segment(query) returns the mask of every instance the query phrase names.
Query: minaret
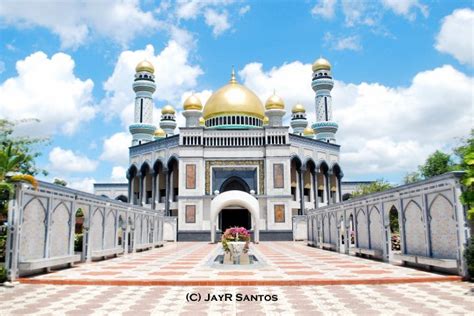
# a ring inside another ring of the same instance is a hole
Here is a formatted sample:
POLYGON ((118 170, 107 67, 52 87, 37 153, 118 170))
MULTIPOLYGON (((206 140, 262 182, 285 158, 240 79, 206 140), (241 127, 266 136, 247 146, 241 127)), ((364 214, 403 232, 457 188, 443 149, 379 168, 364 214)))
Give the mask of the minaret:
POLYGON ((305 108, 302 104, 298 103, 292 109, 292 114, 290 124, 293 130, 293 133, 301 135, 308 124, 306 116, 306 112, 305 108))
POLYGON ((137 64, 133 88, 134 92, 136 93, 135 102, 134 123, 129 126, 129 130, 132 135, 132 146, 152 141, 154 140, 154 133, 156 128, 153 124, 153 103, 152 96, 156 89, 154 78, 154 66, 149 62, 145 60, 137 64))
POLYGON ((268 125, 271 126, 282 126, 282 119, 286 112, 285 111, 285 106, 284 102, 281 97, 277 96, 274 91, 273 95, 268 98, 265 104, 265 114, 268 120, 268 125))
POLYGON ((175 115, 176 113, 174 109, 171 105, 167 105, 162 108, 161 113, 160 128, 161 128, 165 131, 167 136, 171 136, 174 135, 174 131, 177 125, 176 121, 176 117, 175 115))
POLYGON ((338 124, 333 121, 332 110, 332 102, 331 91, 334 85, 331 72, 331 65, 325 58, 319 58, 312 65, 313 76, 312 81, 312 87, 316 94, 315 100, 316 110, 316 122, 312 126, 316 136, 316 139, 328 142, 336 142, 335 135, 338 129, 338 124))
POLYGON ((194 94, 193 94, 187 98, 184 102, 183 106, 184 112, 183 110, 183 115, 186 119, 186 127, 199 127, 200 125, 200 119, 202 115, 202 112, 203 106, 199 98, 194 94))

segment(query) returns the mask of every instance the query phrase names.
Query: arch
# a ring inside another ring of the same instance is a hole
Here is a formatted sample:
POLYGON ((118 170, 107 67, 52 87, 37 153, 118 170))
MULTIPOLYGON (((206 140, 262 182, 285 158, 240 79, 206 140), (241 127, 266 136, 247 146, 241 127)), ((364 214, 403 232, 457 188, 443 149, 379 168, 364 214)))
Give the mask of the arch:
POLYGON ((457 254, 458 244, 456 236, 448 232, 456 232, 456 223, 455 210, 451 201, 442 194, 437 194, 429 206, 430 230, 431 248, 432 256, 436 258, 451 259, 457 259, 457 254))
POLYGON ((357 239, 358 247, 363 248, 369 248, 368 239, 368 226, 366 213, 363 209, 359 209, 356 213, 356 225, 357 239))
POLYGON ((298 155, 293 155, 290 157, 290 161, 293 162, 295 162, 296 167, 298 170, 303 166, 302 161, 298 155))
POLYGON ((50 257, 55 257, 64 256, 69 254, 71 224, 70 226, 70 217, 71 213, 70 210, 65 203, 61 201, 54 209, 51 215, 51 240, 55 240, 50 244, 50 257))
POLYGON ((156 159, 153 165, 153 170, 156 172, 154 173, 158 173, 163 170, 163 169, 165 165, 165 164, 162 160, 158 158, 159 159, 156 159))
POLYGON ((179 163, 179 158, 178 156, 173 154, 174 155, 171 155, 168 159, 166 163, 167 168, 170 169, 175 161, 178 165, 179 163))
POLYGON ((116 211, 112 210, 109 210, 106 215, 105 217, 104 224, 104 248, 107 249, 113 248, 115 247, 116 225, 116 211))
POLYGON ((122 201, 120 202, 128 203, 128 198, 124 195, 120 195, 116 197, 115 200, 122 201))
POLYGON ((307 169, 310 168, 314 170, 316 169, 316 163, 312 157, 306 157, 303 162, 303 167, 307 169))
POLYGON ((321 169, 320 170, 324 168, 326 171, 326 173, 329 169, 329 166, 327 162, 324 160, 322 159, 318 161, 317 166, 316 164, 317 169, 321 169))
POLYGON ((144 174, 150 171, 151 169, 150 164, 148 160, 145 160, 142 164, 140 168, 140 172, 143 174, 144 174))
POLYGON ((22 232, 20 235, 20 246, 22 251, 20 253, 20 260, 37 259, 44 258, 44 253, 46 238, 47 227, 46 226, 47 210, 40 198, 35 197, 26 203, 23 212, 22 232))
POLYGON ((223 182, 220 188, 220 193, 233 190, 243 191, 249 193, 250 193, 250 187, 245 180, 240 177, 236 176, 231 176, 223 182))
POLYGON ((370 242, 370 248, 373 249, 382 250, 382 229, 383 229, 381 212, 380 212, 376 205, 372 206, 369 212, 369 219, 370 242))
POLYGON ((424 225, 422 209, 416 201, 410 200, 407 204, 404 211, 405 225, 405 235, 406 247, 405 252, 409 254, 426 256, 425 230, 424 225))
POLYGON ((333 171, 331 172, 337 176, 341 176, 343 175, 342 170, 339 164, 337 163, 339 162, 334 162, 331 166, 330 170, 333 171))
POLYGON ((395 205, 391 204, 388 214, 388 219, 389 227, 388 231, 389 235, 390 246, 389 250, 392 251, 398 251, 401 249, 400 222, 400 215, 399 211, 395 205))
POLYGON ((128 179, 130 179, 134 177, 138 172, 138 168, 136 164, 134 162, 127 170, 127 171, 126 175, 128 179))
POLYGON ((254 240, 257 244, 259 241, 259 224, 260 214, 259 205, 257 199, 251 195, 242 191, 233 190, 221 193, 217 196, 211 201, 210 209, 211 235, 211 242, 215 244, 216 223, 217 217, 220 212, 226 207, 233 206, 240 206, 246 208, 250 213, 252 217, 253 226, 254 230, 254 240))

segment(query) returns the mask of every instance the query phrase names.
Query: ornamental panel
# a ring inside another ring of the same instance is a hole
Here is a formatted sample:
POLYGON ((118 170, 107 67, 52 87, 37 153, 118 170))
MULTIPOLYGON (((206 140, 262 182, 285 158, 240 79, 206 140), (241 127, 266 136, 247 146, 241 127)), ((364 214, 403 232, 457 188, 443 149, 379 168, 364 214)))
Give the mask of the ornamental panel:
POLYGON ((186 164, 186 189, 195 189, 196 187, 196 165, 194 164, 186 164))
POLYGON ((185 210, 185 222, 188 223, 196 223, 196 206, 194 205, 186 205, 185 210))
POLYGON ((283 204, 278 204, 274 205, 274 222, 277 223, 284 223, 285 221, 285 205, 283 204))
POLYGON ((211 195, 211 167, 216 166, 257 166, 258 172, 258 183, 259 181, 258 192, 255 194, 264 194, 264 164, 264 160, 207 160, 205 164, 205 188, 206 194, 211 195))
POLYGON ((275 163, 277 164, 273 164, 273 184, 274 188, 284 188, 284 168, 282 163, 275 163))

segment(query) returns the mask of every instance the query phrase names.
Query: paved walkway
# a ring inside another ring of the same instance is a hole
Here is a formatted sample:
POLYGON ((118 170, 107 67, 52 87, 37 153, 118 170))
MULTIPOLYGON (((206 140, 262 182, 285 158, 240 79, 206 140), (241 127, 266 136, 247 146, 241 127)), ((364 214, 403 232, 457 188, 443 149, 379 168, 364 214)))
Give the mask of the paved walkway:
POLYGON ((219 252, 220 246, 203 243, 188 243, 168 244, 162 248, 99 262, 78 265, 73 268, 21 279, 22 283, 12 288, 0 287, 0 315, 32 314, 37 315, 63 314, 90 315, 122 314, 127 315, 255 315, 315 315, 319 314, 346 315, 420 315, 472 314, 474 307, 474 287, 472 283, 461 282, 456 278, 416 270, 344 255, 308 247, 302 243, 282 242, 264 242, 250 249, 260 260, 260 266, 239 268, 212 265, 212 261, 219 252), (224 298, 217 301, 204 301, 209 295, 224 298), (273 285, 294 285, 290 286, 265 286, 269 282, 273 285), (309 281, 313 285, 301 286, 309 281), (199 297, 199 302, 189 301, 199 297))
POLYGON ((89 285, 175 285, 198 286, 215 285, 230 286, 253 285, 257 286, 284 285, 323 285, 346 284, 369 284, 446 281, 461 280, 456 276, 446 276, 331 252, 309 247, 303 243, 283 242, 263 242, 257 245, 251 245, 251 252, 260 259, 259 267, 245 266, 232 266, 211 264, 219 253, 222 246, 205 243, 182 243, 171 243, 162 248, 99 262, 79 265, 71 269, 66 269, 21 280, 24 283, 48 284, 89 285))

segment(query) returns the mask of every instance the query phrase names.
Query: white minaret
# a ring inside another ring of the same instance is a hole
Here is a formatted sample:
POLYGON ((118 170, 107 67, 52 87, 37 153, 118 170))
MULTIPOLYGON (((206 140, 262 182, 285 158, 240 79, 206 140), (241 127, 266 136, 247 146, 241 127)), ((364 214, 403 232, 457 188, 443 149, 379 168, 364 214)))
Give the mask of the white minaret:
POLYGON ((200 119, 202 116, 202 112, 203 106, 199 98, 194 94, 193 94, 187 98, 184 102, 183 106, 184 112, 183 110, 183 115, 186 119, 186 127, 200 127, 200 119))
POLYGON ((160 128, 161 128, 165 131, 167 136, 171 136, 174 135, 174 131, 177 125, 176 120, 176 112, 172 106, 171 105, 167 105, 162 108, 161 113, 160 128))
POLYGON ((271 126, 282 126, 282 119, 286 112, 285 111, 285 106, 284 102, 281 97, 277 96, 274 91, 273 95, 268 98, 265 104, 265 110, 266 108, 265 114, 268 119, 268 125, 271 126))
POLYGON ((331 65, 325 58, 319 58, 312 65, 313 76, 312 81, 312 87, 316 94, 315 100, 316 110, 316 122, 312 126, 316 136, 316 139, 328 142, 336 142, 335 135, 338 129, 338 124, 333 121, 332 110, 332 102, 331 91, 334 85, 331 72, 331 65))
POLYGON ((136 65, 136 71, 133 85, 133 89, 136 95, 135 100, 134 123, 129 126, 129 130, 132 135, 132 146, 152 141, 154 140, 154 133, 156 128, 153 124, 153 103, 152 96, 156 89, 154 78, 154 66, 149 62, 145 60, 136 65))
POLYGON ((293 133, 296 134, 301 135, 308 124, 306 116, 306 112, 305 108, 302 104, 298 103, 292 109, 292 114, 290 124, 293 130, 293 133))

